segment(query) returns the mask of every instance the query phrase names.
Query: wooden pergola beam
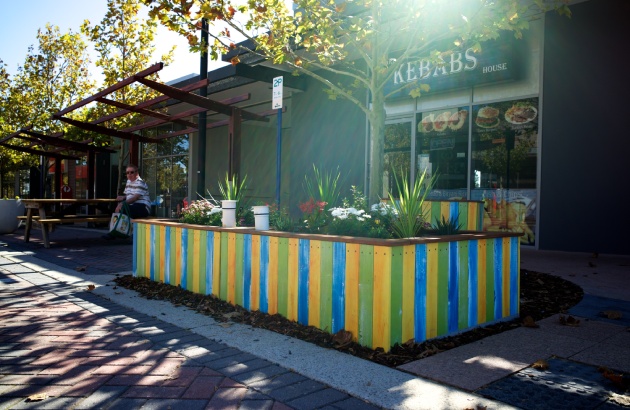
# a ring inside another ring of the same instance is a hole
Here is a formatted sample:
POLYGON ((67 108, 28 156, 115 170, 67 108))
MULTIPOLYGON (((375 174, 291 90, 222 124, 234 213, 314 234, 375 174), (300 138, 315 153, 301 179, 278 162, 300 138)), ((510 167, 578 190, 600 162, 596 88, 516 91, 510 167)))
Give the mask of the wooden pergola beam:
POLYGON ((49 157, 63 159, 80 159, 80 157, 68 155, 52 153, 47 151, 37 150, 31 148, 19 146, 16 146, 2 142, 0 142, 0 146, 6 147, 6 148, 22 152, 49 157))
MULTIPOLYGON (((93 124, 97 124, 111 120, 127 114, 131 111, 129 111, 124 109, 108 115, 107 115, 96 120, 89 122, 93 124)), ((138 104, 134 107, 141 108, 147 108, 156 104, 166 101, 171 97, 168 96, 161 96, 138 104)), ((182 86, 181 90, 186 91, 193 91, 208 85, 208 79, 205 79, 183 87, 182 86)))
POLYGON ((172 122, 180 124, 185 126, 192 127, 196 126, 196 124, 189 121, 184 120, 170 116, 170 115, 154 111, 144 108, 140 108, 127 104, 117 101, 101 97, 96 100, 96 101, 117 107, 127 111, 145 115, 146 116, 159 119, 165 122, 172 122))
POLYGON ((54 114, 53 117, 59 119, 64 115, 79 108, 97 100, 97 99, 105 96, 134 82, 139 78, 143 78, 159 71, 163 68, 163 63, 160 62, 138 73, 131 77, 129 77, 103 90, 60 111, 54 114))
MULTIPOLYGON (((179 89, 154 81, 139 76, 136 80, 146 86, 180 101, 184 102, 213 111, 221 113, 229 116, 232 115, 233 110, 232 106, 220 103, 198 95, 182 91, 179 89)), ((261 121, 266 122, 268 119, 253 113, 245 111, 242 111, 242 117, 246 119, 261 121)))
MULTIPOLYGON (((157 120, 147 122, 123 129, 121 131, 131 132, 153 127, 163 124, 168 121, 157 120)), ((232 104, 240 102, 249 100, 251 98, 251 94, 247 93, 220 101, 221 103, 226 104, 232 104)), ((173 119, 177 118, 181 118, 194 115, 208 110, 201 107, 197 107, 186 111, 172 116, 173 119)), ((184 132, 184 133, 197 131, 198 127, 195 123, 194 126, 188 127, 195 129, 192 131, 188 131, 184 132)))
POLYGON ((117 151, 109 148, 93 146, 87 144, 63 139, 58 137, 50 136, 27 130, 23 130, 23 133, 31 136, 38 139, 43 142, 49 145, 54 145, 59 147, 63 147, 77 151, 86 152, 90 150, 94 150, 96 152, 106 152, 113 153, 117 151))
POLYGON ((158 143, 162 141, 145 137, 143 137, 135 134, 117 130, 112 129, 102 126, 76 120, 65 117, 60 117, 55 114, 54 117, 59 120, 82 129, 89 131, 123 139, 130 140, 135 140, 143 142, 152 143, 158 143))

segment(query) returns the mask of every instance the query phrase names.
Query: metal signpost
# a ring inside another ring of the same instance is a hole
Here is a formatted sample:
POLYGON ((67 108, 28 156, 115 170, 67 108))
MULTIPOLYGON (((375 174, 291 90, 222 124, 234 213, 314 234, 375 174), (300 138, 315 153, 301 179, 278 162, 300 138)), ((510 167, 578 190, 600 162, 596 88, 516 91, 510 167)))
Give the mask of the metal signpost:
POLYGON ((277 118, 277 146, 276 187, 276 202, 279 208, 280 204, 281 171, 281 155, 282 133, 282 117, 283 95, 283 76, 273 78, 272 97, 272 109, 278 109, 277 118))

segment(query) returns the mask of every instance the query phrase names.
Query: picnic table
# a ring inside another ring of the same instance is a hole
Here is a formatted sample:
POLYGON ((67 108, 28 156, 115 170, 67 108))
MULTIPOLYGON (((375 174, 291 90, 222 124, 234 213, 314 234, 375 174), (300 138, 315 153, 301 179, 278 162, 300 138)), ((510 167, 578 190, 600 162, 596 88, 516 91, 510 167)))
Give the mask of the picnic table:
POLYGON ((111 215, 110 211, 100 214, 92 213, 92 209, 100 205, 108 208, 112 203, 116 203, 116 199, 104 198, 82 199, 63 199, 65 198, 53 199, 48 198, 44 199, 21 199, 27 211, 27 215, 17 219, 24 219, 26 223, 24 237, 25 242, 29 242, 30 238, 30 232, 34 221, 38 222, 41 226, 43 239, 45 248, 50 248, 49 234, 54 228, 55 224, 81 222, 102 223, 109 222, 111 215), (78 212, 78 207, 83 206, 87 206, 87 213, 82 214, 78 212))

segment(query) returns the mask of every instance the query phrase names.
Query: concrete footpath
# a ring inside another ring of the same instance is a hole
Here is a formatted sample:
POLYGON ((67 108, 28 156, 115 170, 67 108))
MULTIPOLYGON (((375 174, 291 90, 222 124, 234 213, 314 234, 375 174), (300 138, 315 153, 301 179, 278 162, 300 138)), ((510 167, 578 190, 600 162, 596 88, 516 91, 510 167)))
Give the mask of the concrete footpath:
POLYGON ((26 245, 19 232, 0 237, 0 281, 0 408, 169 408, 356 409, 385 408, 389 409, 620 408, 625 393, 597 370, 600 365, 627 375, 630 371, 630 333, 628 329, 630 313, 630 257, 543 252, 529 249, 522 250, 522 268, 564 276, 585 288, 586 298, 569 313, 580 321, 578 326, 562 326, 558 316, 542 320, 538 329, 518 328, 393 369, 268 331, 232 323, 220 323, 182 307, 142 298, 131 291, 113 286, 114 274, 128 274, 131 267, 131 244, 100 239, 100 231, 61 227, 51 236, 52 248, 44 249, 36 236, 26 245), (603 310, 620 312, 621 318, 609 319, 600 315, 603 310), (539 360, 547 364, 547 369, 537 370, 530 366, 539 360))

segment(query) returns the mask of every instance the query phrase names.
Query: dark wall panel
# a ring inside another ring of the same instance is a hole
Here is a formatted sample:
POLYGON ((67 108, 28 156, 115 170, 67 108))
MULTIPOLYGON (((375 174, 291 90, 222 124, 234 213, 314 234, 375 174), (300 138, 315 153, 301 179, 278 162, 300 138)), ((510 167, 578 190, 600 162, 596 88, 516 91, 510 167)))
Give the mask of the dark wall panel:
POLYGON ((573 14, 571 19, 551 13, 547 13, 545 27, 542 137, 540 219, 540 232, 539 245, 540 249, 630 254, 630 213, 627 209, 630 202, 630 141, 628 105, 630 90, 626 52, 630 37, 626 21, 630 6, 626 0, 591 0, 571 6, 573 14))

